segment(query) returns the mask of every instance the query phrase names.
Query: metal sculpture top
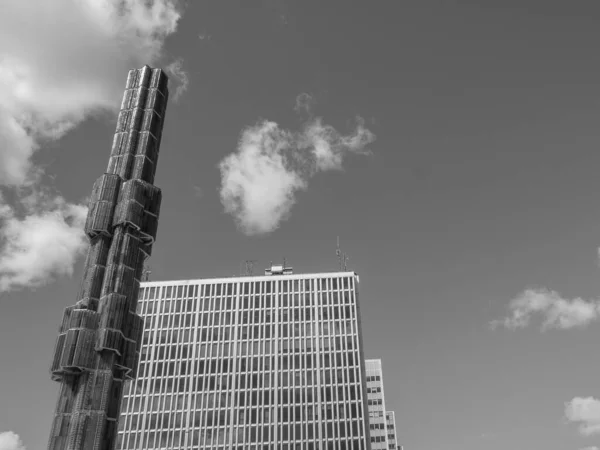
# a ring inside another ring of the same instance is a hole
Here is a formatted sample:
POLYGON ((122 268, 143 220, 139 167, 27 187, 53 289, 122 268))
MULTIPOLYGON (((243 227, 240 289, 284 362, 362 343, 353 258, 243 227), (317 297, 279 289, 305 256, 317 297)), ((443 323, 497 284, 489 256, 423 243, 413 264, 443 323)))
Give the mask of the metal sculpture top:
POLYGON ((90 245, 85 264, 84 275, 77 303, 65 309, 55 349, 51 370, 52 379, 61 382, 60 390, 49 442, 48 450, 108 450, 113 449, 124 380, 135 378, 144 320, 136 313, 138 292, 145 259, 149 256, 156 236, 161 198, 161 190, 153 185, 168 95, 166 75, 159 69, 145 68, 130 71, 118 120, 107 171, 94 183, 85 229, 90 245))

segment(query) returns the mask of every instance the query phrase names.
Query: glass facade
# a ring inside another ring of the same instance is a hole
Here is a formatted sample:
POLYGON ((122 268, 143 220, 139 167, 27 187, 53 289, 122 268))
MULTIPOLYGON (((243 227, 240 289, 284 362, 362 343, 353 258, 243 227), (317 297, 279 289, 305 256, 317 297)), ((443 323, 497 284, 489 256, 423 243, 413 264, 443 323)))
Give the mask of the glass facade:
POLYGON ((364 354, 362 347, 358 293, 358 276, 354 272, 292 275, 228 278, 223 279, 142 283, 137 310, 146 319, 137 378, 125 384, 116 449, 172 449, 263 450, 270 449, 371 450, 368 419, 364 354))

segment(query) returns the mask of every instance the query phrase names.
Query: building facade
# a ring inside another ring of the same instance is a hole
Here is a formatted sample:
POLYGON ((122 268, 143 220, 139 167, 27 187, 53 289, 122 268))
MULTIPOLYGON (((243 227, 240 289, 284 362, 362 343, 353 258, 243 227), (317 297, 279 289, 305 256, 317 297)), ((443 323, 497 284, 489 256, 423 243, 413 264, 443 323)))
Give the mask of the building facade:
POLYGON ((369 421, 371 445, 373 450, 389 450, 387 435, 387 427, 385 401, 382 368, 382 364, 380 359, 365 360, 367 392, 369 421))
POLYGON ((402 450, 403 446, 398 446, 397 442, 395 420, 395 415, 393 411, 387 411, 385 403, 382 364, 380 359, 365 360, 369 419, 370 424, 371 444, 373 450, 402 450))
POLYGON ((395 413, 392 411, 386 411, 386 418, 387 438, 389 450, 402 450, 402 446, 398 446, 397 441, 396 432, 395 417, 395 413))
POLYGON ((137 308, 145 321, 140 361, 136 380, 127 383, 119 423, 117 449, 173 449, 262 450, 271 449, 370 450, 371 446, 358 292, 359 277, 353 272, 294 275, 282 267, 274 267, 264 276, 187 281, 143 282, 137 308))

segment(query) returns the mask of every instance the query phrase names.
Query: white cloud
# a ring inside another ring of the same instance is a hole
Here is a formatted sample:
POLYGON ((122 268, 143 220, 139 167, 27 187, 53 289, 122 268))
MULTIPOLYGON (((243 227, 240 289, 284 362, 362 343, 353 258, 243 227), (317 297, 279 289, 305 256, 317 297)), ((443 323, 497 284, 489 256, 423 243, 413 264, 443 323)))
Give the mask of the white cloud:
POLYGON ((579 450, 600 450, 599 447, 595 446, 590 446, 586 447, 579 450))
POLYGON ((0 450, 26 450, 26 449, 19 436, 15 433, 11 431, 5 432, 0 432, 0 450))
POLYGON ((346 136, 342 135, 329 125, 324 125, 319 117, 307 123, 301 132, 293 132, 282 129, 275 122, 265 121, 242 131, 237 150, 222 160, 219 165, 221 173, 221 185, 220 196, 226 212, 234 216, 240 229, 247 235, 265 234, 274 230, 289 217, 297 192, 307 188, 309 179, 318 172, 342 168, 343 158, 349 153, 367 154, 366 146, 375 140, 375 136, 365 128, 361 118, 354 132, 346 136))
POLYGON ((12 206, 0 199, 0 291, 26 286, 39 286, 55 276, 71 274, 76 258, 84 246, 82 228, 86 208, 49 195, 39 186, 41 169, 32 164, 31 157, 43 147, 44 142, 59 138, 92 114, 118 109, 128 70, 153 63, 160 57, 165 38, 176 30, 181 13, 176 0, 29 0, 4 0, 0 17, 0 188, 12 193, 12 206), (34 191, 23 197, 22 187, 34 191))
POLYGON ((587 436, 600 433, 600 400, 590 397, 576 397, 569 402, 565 403, 565 415, 568 420, 579 424, 579 430, 581 434, 587 436))
POLYGON ((280 129, 276 123, 266 121, 262 123, 244 130, 238 144, 238 150, 221 161, 220 166, 222 180, 221 199, 227 213, 234 215, 243 232, 250 235, 267 233, 277 228, 280 221, 287 217, 295 201, 294 195, 297 190, 306 188, 306 183, 301 175, 287 165, 284 153, 292 146, 293 137, 287 132, 280 129))
POLYGON ((71 275, 76 259, 87 247, 87 241, 83 232, 87 211, 85 206, 68 203, 61 197, 48 198, 48 196, 37 193, 29 196, 21 203, 25 213, 20 214, 13 208, 0 200, 0 292, 22 287, 35 287, 45 284, 57 276, 71 275), (44 204, 43 209, 39 204, 44 204))
POLYGON ((173 0, 156 0, 148 2, 143 0, 55 0, 51 2, 44 0, 5 0, 0 17, 0 185, 20 185, 27 178, 31 155, 38 149, 40 140, 58 138, 93 112, 117 107, 123 90, 125 75, 130 68, 153 62, 159 56, 165 37, 175 31, 180 15, 173 0))
POLYGON ((600 303, 596 300, 584 300, 580 298, 570 299, 564 299, 556 292, 544 289, 527 289, 510 302, 509 308, 512 314, 502 320, 493 321, 492 326, 502 325, 510 329, 525 328, 530 322, 532 317, 537 314, 543 317, 542 329, 554 328, 565 329, 585 326, 600 317, 600 303))
POLYGON ((187 73, 183 69, 183 59, 179 58, 171 63, 165 67, 165 71, 170 75, 171 75, 171 79, 175 79, 178 83, 173 96, 173 101, 178 101, 181 96, 187 91, 189 84, 189 78, 187 73))

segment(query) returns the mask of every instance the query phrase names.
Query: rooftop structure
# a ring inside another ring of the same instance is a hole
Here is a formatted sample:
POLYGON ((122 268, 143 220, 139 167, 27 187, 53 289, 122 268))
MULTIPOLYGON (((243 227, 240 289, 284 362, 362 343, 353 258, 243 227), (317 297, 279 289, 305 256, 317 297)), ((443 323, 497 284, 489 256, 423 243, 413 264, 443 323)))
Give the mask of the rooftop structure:
POLYGON ((290 267, 285 267, 282 265, 273 265, 269 268, 265 270, 265 275, 292 275, 294 270, 290 267))

